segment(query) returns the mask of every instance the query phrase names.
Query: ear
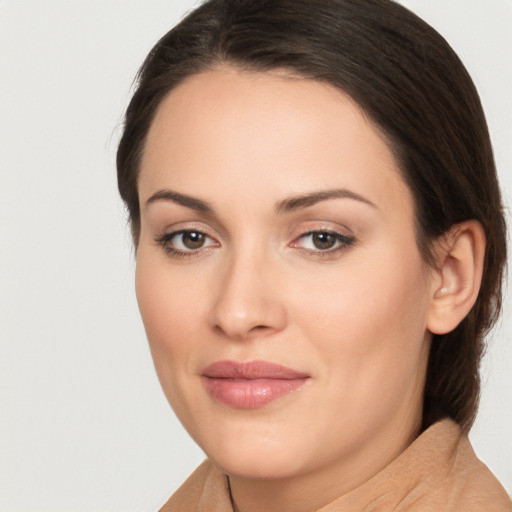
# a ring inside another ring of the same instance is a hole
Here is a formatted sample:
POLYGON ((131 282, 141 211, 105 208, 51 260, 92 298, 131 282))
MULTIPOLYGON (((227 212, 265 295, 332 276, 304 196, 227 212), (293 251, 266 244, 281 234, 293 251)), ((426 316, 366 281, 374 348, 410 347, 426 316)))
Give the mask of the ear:
POLYGON ((445 334, 453 330, 467 315, 476 301, 479 292, 483 270, 486 242, 485 233, 480 223, 474 219, 456 225, 435 242, 436 266, 433 272, 431 303, 427 319, 427 327, 433 334, 445 334))

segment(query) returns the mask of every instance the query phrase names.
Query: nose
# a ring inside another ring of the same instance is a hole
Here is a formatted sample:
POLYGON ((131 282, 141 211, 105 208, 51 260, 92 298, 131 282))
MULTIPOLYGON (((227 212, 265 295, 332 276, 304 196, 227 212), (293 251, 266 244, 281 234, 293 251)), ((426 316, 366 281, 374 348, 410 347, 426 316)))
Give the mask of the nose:
POLYGON ((240 255, 233 257, 226 266, 226 270, 218 276, 219 283, 213 309, 213 320, 215 328, 229 338, 236 340, 243 340, 258 335, 269 335, 282 330, 286 326, 287 316, 285 304, 281 297, 282 287, 276 273, 280 272, 269 261, 249 255, 240 255))

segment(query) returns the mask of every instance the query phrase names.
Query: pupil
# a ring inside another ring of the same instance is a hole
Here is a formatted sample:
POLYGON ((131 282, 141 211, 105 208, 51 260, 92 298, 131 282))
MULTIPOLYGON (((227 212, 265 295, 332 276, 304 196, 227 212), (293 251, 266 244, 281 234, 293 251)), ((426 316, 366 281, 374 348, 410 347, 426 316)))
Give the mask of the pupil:
POLYGON ((201 233, 197 232, 185 232, 182 236, 183 244, 189 249, 197 249, 202 247, 204 243, 205 235, 201 233))
POLYGON ((336 238, 334 234, 328 233, 314 233, 313 236, 313 242, 314 246, 318 249, 323 249, 323 250, 332 248, 336 242, 336 238))

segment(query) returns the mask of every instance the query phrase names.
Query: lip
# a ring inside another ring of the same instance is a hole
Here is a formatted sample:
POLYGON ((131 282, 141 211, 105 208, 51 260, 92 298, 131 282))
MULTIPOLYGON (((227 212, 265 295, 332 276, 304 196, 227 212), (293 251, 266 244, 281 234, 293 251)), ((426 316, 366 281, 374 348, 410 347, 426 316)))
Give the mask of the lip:
POLYGON ((270 403, 299 389, 310 379, 309 375, 282 365, 265 361, 236 362, 227 360, 213 363, 204 369, 202 373, 202 380, 209 394, 215 399, 231 407, 245 409, 255 409, 270 403))

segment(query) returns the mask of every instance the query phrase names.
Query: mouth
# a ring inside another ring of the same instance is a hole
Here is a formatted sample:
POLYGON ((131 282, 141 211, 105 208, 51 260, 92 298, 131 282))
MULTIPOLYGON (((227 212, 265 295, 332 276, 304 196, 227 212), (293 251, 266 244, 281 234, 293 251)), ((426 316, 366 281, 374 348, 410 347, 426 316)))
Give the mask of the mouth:
POLYGON ((264 361, 239 362, 233 361, 219 361, 208 366, 202 373, 202 380, 209 394, 218 401, 231 407, 243 409, 253 409, 261 407, 302 388, 311 377, 306 374, 278 364, 264 361))

